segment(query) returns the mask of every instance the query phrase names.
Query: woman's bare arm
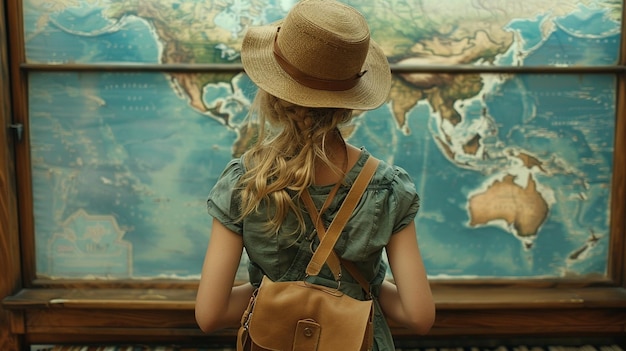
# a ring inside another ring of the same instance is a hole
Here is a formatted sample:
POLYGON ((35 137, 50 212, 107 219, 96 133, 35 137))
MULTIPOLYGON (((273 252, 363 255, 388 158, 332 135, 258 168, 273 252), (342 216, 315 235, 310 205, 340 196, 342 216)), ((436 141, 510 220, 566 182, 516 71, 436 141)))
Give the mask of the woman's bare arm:
POLYGON ((237 326, 254 290, 253 286, 249 283, 233 287, 235 277, 243 250, 243 240, 241 236, 228 229, 217 220, 213 220, 212 231, 204 262, 196 299, 195 312, 196 320, 200 328, 205 332, 209 332, 224 328, 237 326))
POLYGON ((417 241, 415 224, 412 223, 399 232, 394 234, 386 248, 388 259, 393 276, 395 284, 388 281, 384 282, 381 288, 379 300, 386 317, 410 329, 414 332, 422 335, 428 333, 434 323, 435 313, 435 307, 431 291, 417 241))

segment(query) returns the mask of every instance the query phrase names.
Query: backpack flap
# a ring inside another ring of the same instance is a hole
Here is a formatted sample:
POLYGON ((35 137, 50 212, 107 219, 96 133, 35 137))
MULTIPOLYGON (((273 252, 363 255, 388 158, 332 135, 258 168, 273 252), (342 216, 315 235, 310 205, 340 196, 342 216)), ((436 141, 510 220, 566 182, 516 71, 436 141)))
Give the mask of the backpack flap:
POLYGON ((269 350, 305 350, 309 351, 320 350, 361 350, 364 342, 370 335, 373 316, 372 300, 363 301, 355 299, 335 289, 300 281, 288 282, 272 282, 269 278, 264 277, 257 294, 253 309, 248 322, 249 336, 254 344, 269 350))

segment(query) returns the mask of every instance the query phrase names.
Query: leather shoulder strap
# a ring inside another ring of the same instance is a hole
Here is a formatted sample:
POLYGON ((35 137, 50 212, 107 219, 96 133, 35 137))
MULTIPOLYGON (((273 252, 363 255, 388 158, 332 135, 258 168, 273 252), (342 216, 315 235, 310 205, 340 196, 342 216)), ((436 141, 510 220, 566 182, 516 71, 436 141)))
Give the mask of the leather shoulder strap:
POLYGON ((348 221, 366 188, 374 174, 380 160, 370 156, 363 168, 355 180, 348 194, 344 200, 337 214, 329 226, 325 236, 322 239, 306 269, 306 274, 310 276, 314 276, 318 274, 329 256, 344 227, 348 221))
MULTIPOLYGON (((315 231, 320 241, 326 234, 326 229, 322 223, 320 214, 324 212, 324 206, 319 212, 317 209, 311 197, 309 192, 305 189, 301 195, 301 198, 304 204, 307 208, 307 211, 315 227, 315 231)), ((341 263, 342 263, 340 259, 333 250, 329 255, 326 263, 330 269, 334 276, 336 280, 339 280, 341 276, 341 263)))

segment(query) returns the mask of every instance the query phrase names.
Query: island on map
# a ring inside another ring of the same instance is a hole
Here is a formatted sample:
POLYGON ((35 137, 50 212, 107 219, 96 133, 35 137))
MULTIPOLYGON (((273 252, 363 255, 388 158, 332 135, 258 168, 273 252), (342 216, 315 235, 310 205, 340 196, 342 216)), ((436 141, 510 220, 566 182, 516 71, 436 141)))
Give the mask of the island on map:
POLYGON ((534 180, 530 174, 525 188, 515 183, 516 176, 506 175, 503 179, 493 182, 484 192, 476 194, 469 199, 470 226, 486 225, 491 222, 502 220, 512 229, 513 234, 524 240, 527 249, 532 245, 530 239, 536 235, 540 227, 547 218, 549 210, 548 204, 537 190, 534 180))

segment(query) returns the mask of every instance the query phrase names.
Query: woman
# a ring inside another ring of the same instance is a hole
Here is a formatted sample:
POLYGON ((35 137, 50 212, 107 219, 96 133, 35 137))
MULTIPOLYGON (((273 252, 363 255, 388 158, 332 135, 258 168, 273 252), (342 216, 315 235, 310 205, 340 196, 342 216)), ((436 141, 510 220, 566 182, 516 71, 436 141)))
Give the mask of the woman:
MULTIPOLYGON (((304 279, 304 267, 310 258, 296 255, 303 243, 315 247, 318 241, 314 234, 312 221, 306 214, 299 196, 307 188, 319 210, 336 183, 341 183, 337 193, 321 214, 324 223, 328 225, 347 194, 350 185, 363 166, 370 153, 347 143, 339 129, 353 119, 353 110, 370 110, 378 107, 386 101, 391 86, 391 73, 384 53, 370 37, 368 25, 362 15, 353 8, 332 0, 304 0, 295 5, 283 20, 271 25, 249 28, 242 45, 241 53, 244 70, 259 89, 250 113, 251 123, 259 128, 258 142, 240 158, 230 162, 209 195, 208 210, 214 218, 196 301, 196 320, 204 332, 237 326, 252 294, 264 275, 275 281, 304 279), (250 283, 232 287, 244 248, 250 259, 250 283)), ((435 312, 432 296, 417 242, 414 219, 419 207, 419 199, 411 179, 404 169, 381 162, 334 249, 342 259, 353 261, 372 286, 375 297, 374 350, 395 350, 387 319, 397 323, 418 334, 426 334, 433 324, 435 312), (387 267, 382 258, 384 248, 395 283, 385 280, 387 267)), ((363 299, 364 295, 355 280, 347 274, 342 279, 341 290, 353 297, 363 299)), ((324 284, 333 281, 332 273, 325 267, 314 282, 324 284)))

